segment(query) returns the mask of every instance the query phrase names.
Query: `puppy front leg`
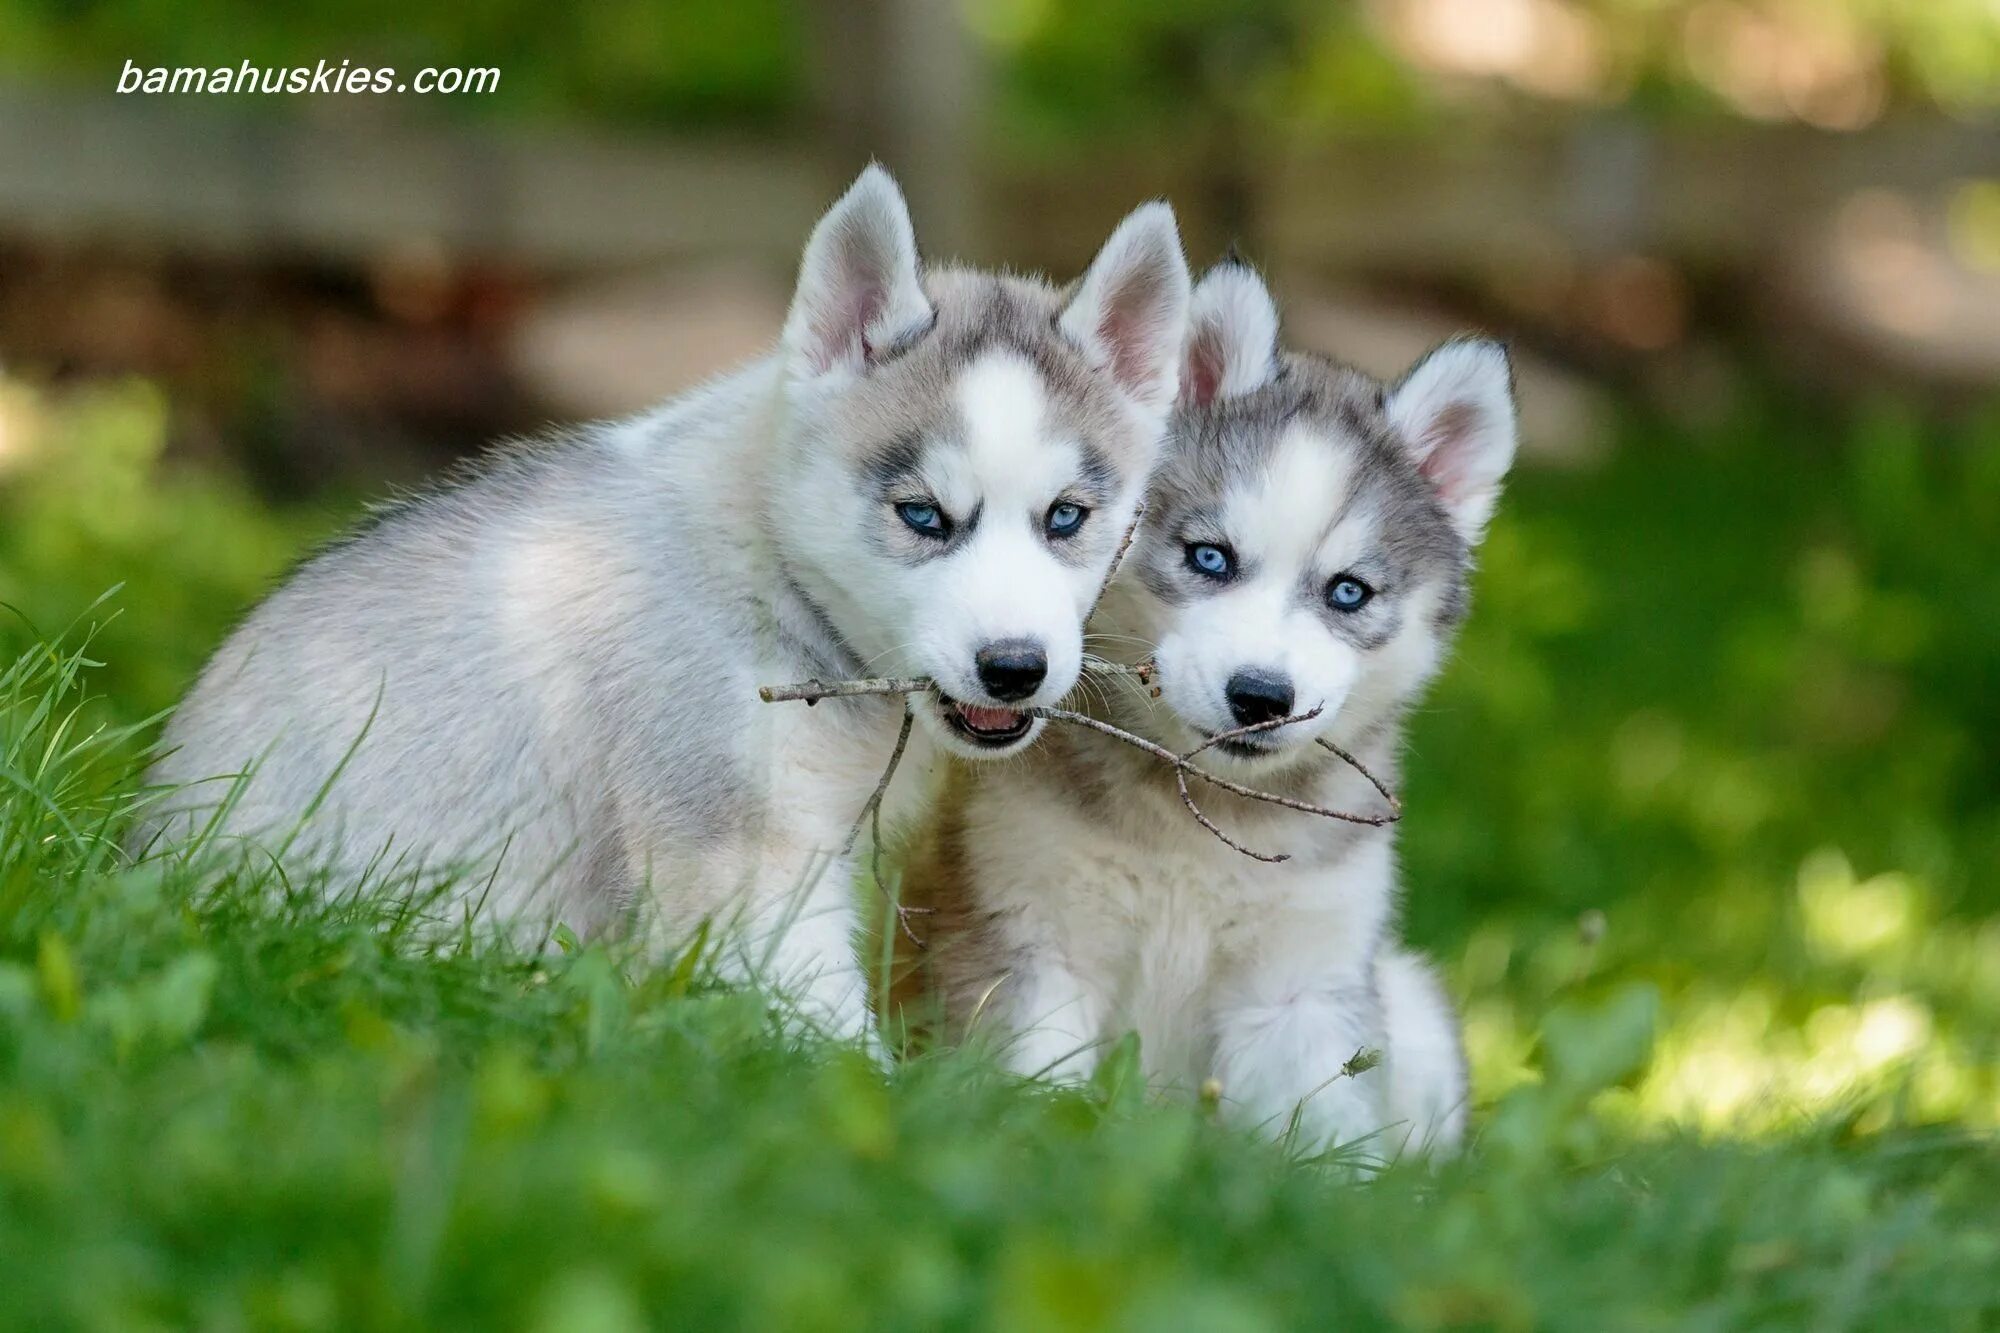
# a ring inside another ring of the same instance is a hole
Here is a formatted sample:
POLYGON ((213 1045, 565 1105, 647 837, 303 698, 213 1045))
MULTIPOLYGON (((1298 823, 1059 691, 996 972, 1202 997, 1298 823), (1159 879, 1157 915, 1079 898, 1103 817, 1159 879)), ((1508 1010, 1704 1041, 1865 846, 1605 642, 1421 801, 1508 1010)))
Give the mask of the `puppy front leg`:
POLYGON ((836 1039, 872 1042, 874 1035, 865 973, 857 955, 858 914, 847 886, 851 882, 852 866, 840 861, 830 868, 828 878, 839 886, 839 893, 814 895, 798 918, 781 927, 770 950, 765 974, 769 983, 794 1005, 798 1024, 836 1039))
POLYGON ((1006 1067, 1020 1075, 1062 1082, 1078 1082, 1089 1079, 1099 1059, 1104 1015, 1103 1007, 1063 963, 1052 959, 1028 962, 1006 982, 1004 1003, 1010 1038, 1003 1056, 1006 1067))
POLYGON ((718 913, 717 969, 725 981, 764 988, 782 1008, 788 1030, 873 1045, 874 1035, 866 976, 857 949, 858 915, 851 886, 854 868, 851 858, 804 854, 767 857, 735 908, 718 913))
POLYGON ((1379 1003, 1365 972, 1308 978, 1288 987, 1259 988, 1233 998, 1218 1014, 1214 1075, 1220 1084, 1224 1103, 1234 1117, 1276 1138, 1286 1138, 1297 1125, 1297 1141, 1310 1152, 1359 1144, 1363 1155, 1382 1156, 1370 1146, 1385 1125, 1383 1075, 1380 1069, 1351 1074, 1346 1068, 1358 1051, 1380 1049, 1379 1003))

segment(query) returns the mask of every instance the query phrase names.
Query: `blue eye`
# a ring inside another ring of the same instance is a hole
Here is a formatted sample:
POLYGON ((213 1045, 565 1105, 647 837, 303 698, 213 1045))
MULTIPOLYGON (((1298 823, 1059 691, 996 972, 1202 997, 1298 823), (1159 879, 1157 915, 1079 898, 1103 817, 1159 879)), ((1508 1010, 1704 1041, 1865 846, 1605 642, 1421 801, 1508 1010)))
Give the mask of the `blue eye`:
POLYGON ((1055 505, 1049 510, 1045 523, 1046 532, 1051 537, 1062 538, 1074 535, 1081 527, 1088 511, 1076 503, 1063 502, 1055 505))
POLYGON ((896 513, 910 528, 926 536, 941 538, 947 535, 948 525, 942 513, 935 504, 924 502, 904 502, 896 505, 896 513))
POLYGON ((1328 603, 1336 610, 1347 612, 1359 610, 1373 595, 1373 589, 1351 575, 1341 575, 1329 584, 1327 592, 1328 603))
POLYGON ((1233 561, 1229 552, 1221 546, 1203 543, 1189 545, 1187 549, 1187 562, 1195 571, 1211 578, 1227 579, 1232 571, 1233 561))

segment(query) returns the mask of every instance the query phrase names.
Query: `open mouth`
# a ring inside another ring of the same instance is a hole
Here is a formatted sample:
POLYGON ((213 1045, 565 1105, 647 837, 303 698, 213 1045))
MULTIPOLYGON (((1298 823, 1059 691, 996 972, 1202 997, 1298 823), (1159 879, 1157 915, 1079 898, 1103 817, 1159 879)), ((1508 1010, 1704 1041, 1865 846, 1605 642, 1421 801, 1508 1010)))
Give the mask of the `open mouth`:
POLYGON ((1271 754, 1280 747, 1258 735, 1217 740, 1213 744, 1214 749, 1239 758, 1253 758, 1271 754))
POLYGON ((944 717, 954 731, 975 744, 998 748, 1014 743, 1026 735, 1035 720, 1028 714, 1012 710, 961 703, 946 696, 941 696, 944 717))

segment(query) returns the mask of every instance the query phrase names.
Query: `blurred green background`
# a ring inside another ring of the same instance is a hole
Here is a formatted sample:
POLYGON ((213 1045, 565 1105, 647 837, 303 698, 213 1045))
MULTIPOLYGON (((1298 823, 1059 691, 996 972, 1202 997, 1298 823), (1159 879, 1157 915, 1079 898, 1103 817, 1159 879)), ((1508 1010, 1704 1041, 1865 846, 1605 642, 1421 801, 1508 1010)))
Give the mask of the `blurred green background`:
POLYGON ((1652 1056, 1591 1101, 1593 1134, 1786 1141, 1833 1121, 1857 1138, 1956 1125, 1989 1155, 2000 1108, 2000 12, 1989 0, 999 0, 423 6, 0 0, 0 602, 0 659, 73 624, 95 601, 91 717, 133 723, 170 704, 229 625, 300 553, 378 496, 505 432, 640 407, 755 351, 776 335, 796 248, 817 210, 870 154, 904 177, 927 248, 1069 273, 1139 198, 1172 198, 1199 266, 1233 240, 1271 273, 1293 340, 1390 374, 1450 331, 1479 326, 1511 339, 1521 366, 1526 451, 1483 555, 1473 621, 1414 731, 1404 843, 1408 935, 1439 958, 1464 1011, 1482 1109, 1545 1080, 1551 1014, 1610 995, 1659 995, 1652 1056), (317 61, 500 68, 487 96, 117 96, 122 65, 308 65, 317 61))

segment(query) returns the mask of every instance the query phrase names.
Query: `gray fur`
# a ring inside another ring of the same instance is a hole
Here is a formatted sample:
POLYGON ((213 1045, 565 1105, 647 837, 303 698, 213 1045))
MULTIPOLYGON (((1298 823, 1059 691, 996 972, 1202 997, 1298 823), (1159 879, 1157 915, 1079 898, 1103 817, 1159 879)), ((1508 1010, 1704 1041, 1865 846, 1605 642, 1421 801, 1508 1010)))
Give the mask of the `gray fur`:
POLYGON ((1212 516, 1232 483, 1266 463, 1286 425, 1307 424, 1333 448, 1347 451, 1358 461, 1361 480, 1354 486, 1349 504, 1373 506, 1380 514, 1383 538, 1378 548, 1386 579, 1394 584, 1441 581, 1453 588, 1445 629, 1463 614, 1471 551, 1422 479, 1406 445, 1397 438, 1384 413, 1384 385, 1363 373, 1312 353, 1285 353, 1278 373, 1266 385, 1247 394, 1176 414, 1170 450, 1153 484, 1143 542, 1134 551, 1133 566, 1154 594, 1173 606, 1213 590, 1188 574, 1183 557, 1185 540, 1228 539, 1213 529, 1212 516))
MULTIPOLYGON (((185 845, 204 830, 300 869, 330 865, 344 888, 365 866, 456 878, 455 894, 533 941, 556 918, 585 933, 622 923, 635 906, 662 941, 679 940, 700 919, 739 916, 785 948, 779 980, 819 989, 820 1015, 851 1034, 866 1017, 852 979, 843 838, 879 774, 902 715, 900 700, 860 698, 807 707, 760 703, 758 685, 874 671, 943 675, 951 651, 879 613, 881 583, 897 566, 870 556, 906 536, 882 488, 961 444, 957 377, 991 348, 1006 347, 1039 370, 1050 421, 1024 455, 1067 433, 1093 460, 1073 477, 1113 516, 1135 504, 1164 423, 1057 327, 1066 298, 1040 281, 954 269, 921 275, 900 196, 885 174, 871 168, 815 231, 784 342, 776 353, 643 416, 508 450, 430 492, 389 507, 303 564, 223 643, 168 724, 152 779, 166 790, 140 837, 146 845, 185 845), (826 923, 794 927, 786 895, 803 894, 826 923)), ((1119 276, 1151 288, 1177 340, 1187 281, 1169 215, 1155 206, 1127 225, 1119 276)), ((1042 618, 1071 634, 1117 538, 1107 520, 1077 538, 1082 563, 1042 618)))

